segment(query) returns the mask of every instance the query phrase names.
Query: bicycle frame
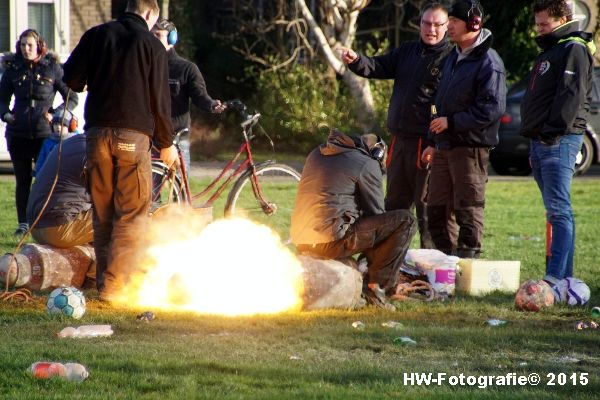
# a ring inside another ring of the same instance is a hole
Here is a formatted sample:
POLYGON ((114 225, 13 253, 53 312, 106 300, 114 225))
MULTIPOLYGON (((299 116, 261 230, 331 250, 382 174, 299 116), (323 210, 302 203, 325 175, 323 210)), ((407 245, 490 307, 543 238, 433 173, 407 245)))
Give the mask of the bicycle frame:
MULTIPOLYGON (((210 197, 200 206, 200 208, 211 207, 212 205, 230 183, 243 172, 250 171, 250 176, 254 195, 265 213, 270 214, 274 212, 274 208, 264 198, 256 174, 256 165, 252 156, 250 141, 253 137, 252 128, 258 121, 260 114, 248 115, 244 113, 245 119, 241 124, 244 141, 233 158, 225 165, 217 177, 212 180, 202 191, 196 194, 192 195, 185 165, 182 153, 179 147, 178 142, 175 144, 178 152, 179 164, 185 197, 189 205, 193 207, 194 201, 204 197, 211 193, 210 197), (234 166, 243 153, 246 158, 236 166, 234 166), (233 169, 233 171, 226 177, 224 176, 233 169)), ((170 181, 176 171, 175 169, 170 169, 166 181, 170 181)), ((162 182, 160 190, 166 182, 162 182)))

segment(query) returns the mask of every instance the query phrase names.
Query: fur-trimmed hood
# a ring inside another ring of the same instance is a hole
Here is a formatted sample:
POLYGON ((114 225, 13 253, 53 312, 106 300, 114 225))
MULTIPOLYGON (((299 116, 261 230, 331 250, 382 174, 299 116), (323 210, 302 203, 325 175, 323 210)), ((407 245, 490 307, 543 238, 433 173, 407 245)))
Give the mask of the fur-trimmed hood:
MULTIPOLYGON (((4 69, 7 69, 13 67, 17 67, 27 62, 23 57, 13 52, 7 52, 1 54, 1 64, 4 69)), ((60 64, 60 58, 58 54, 53 52, 49 52, 41 58, 38 62, 42 64, 60 64)))

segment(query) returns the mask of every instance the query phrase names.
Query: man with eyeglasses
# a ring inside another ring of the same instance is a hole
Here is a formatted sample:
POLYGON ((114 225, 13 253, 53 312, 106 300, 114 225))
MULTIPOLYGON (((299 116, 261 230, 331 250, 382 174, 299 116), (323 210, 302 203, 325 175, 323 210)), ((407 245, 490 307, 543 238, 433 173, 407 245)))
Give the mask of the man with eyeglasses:
POLYGON ((430 129, 435 147, 428 147, 425 151, 425 156, 434 154, 430 179, 430 187, 427 200, 429 229, 436 248, 448 254, 455 254, 463 258, 478 258, 481 252, 484 220, 485 190, 490 149, 498 143, 499 120, 506 107, 506 86, 504 64, 496 51, 491 48, 492 33, 483 27, 483 9, 476 0, 457 0, 452 6, 449 12, 448 36, 456 45, 445 63, 435 101, 439 117, 431 120, 430 129))
POLYGON ((368 78, 381 79, 394 79, 394 85, 388 110, 387 128, 392 135, 387 166, 387 192, 385 200, 386 210, 411 209, 415 205, 422 248, 434 248, 427 228, 425 196, 427 192, 428 170, 429 160, 421 162, 421 156, 424 149, 431 117, 431 107, 441 76, 442 67, 451 49, 446 37, 448 14, 446 9, 441 3, 430 3, 421 11, 420 32, 420 40, 403 42, 399 47, 384 55, 372 57, 357 54, 352 49, 342 48, 342 59, 355 74, 368 78))

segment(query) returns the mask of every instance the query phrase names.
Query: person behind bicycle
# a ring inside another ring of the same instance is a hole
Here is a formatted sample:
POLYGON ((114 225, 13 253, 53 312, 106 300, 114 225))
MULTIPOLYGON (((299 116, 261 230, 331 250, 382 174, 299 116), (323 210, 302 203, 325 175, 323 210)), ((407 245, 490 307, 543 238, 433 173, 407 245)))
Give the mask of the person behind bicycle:
MULTIPOLYGON (((205 81, 198 67, 192 62, 178 55, 174 47, 178 39, 176 27, 172 21, 161 19, 152 27, 152 32, 161 42, 167 51, 168 57, 169 81, 171 100, 171 116, 175 133, 185 128, 190 128, 191 121, 190 114, 190 100, 200 109, 214 113, 220 113, 226 109, 225 105, 219 100, 212 99, 207 93, 205 81)), ((190 171, 190 142, 189 133, 181 137, 179 145, 183 155, 186 171, 190 171)))
POLYGON ((383 179, 386 151, 385 143, 376 135, 349 136, 332 129, 326 142, 313 150, 307 157, 298 189, 291 221, 291 239, 300 253, 318 258, 343 259, 362 252, 369 263, 364 294, 371 303, 387 308, 391 306, 384 293, 393 291, 397 285, 401 266, 410 243, 416 231, 416 220, 409 210, 394 210, 385 212, 384 202, 383 179))

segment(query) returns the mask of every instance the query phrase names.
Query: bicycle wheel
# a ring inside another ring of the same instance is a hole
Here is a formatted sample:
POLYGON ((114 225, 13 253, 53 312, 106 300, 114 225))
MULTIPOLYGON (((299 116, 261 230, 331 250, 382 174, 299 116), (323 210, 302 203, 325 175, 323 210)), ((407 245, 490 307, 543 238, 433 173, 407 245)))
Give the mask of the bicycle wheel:
POLYGON ((264 210, 254 193, 251 181, 251 174, 248 170, 236 181, 228 196, 225 208, 225 216, 233 215, 243 217, 268 226, 277 231, 284 240, 288 240, 292 212, 294 207, 297 189, 301 174, 289 166, 282 164, 259 164, 256 168, 257 181, 263 198, 269 205, 269 210, 264 210))
POLYGON ((171 203, 183 203, 187 201, 187 197, 184 188, 183 180, 179 171, 170 175, 168 167, 161 161, 157 160, 152 160, 152 182, 153 186, 152 191, 152 198, 151 213, 161 206, 171 203))

